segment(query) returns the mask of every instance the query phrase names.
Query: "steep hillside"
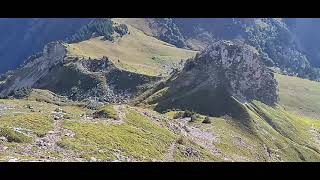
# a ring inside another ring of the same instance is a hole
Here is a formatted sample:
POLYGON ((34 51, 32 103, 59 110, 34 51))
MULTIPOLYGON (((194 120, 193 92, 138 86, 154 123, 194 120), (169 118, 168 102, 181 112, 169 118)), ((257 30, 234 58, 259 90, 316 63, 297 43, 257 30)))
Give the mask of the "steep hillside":
POLYGON ((186 48, 186 45, 185 40, 178 27, 171 18, 115 18, 112 20, 119 22, 132 26, 142 31, 146 34, 150 36, 156 37, 156 38, 174 45, 177 47, 182 48, 186 48))
MULTIPOLYGON (((279 105, 270 106, 255 100, 243 104, 233 98, 229 98, 227 110, 236 110, 238 117, 233 114, 216 114, 212 117, 206 113, 194 113, 186 111, 169 111, 162 114, 146 108, 123 104, 112 104, 106 105, 100 104, 92 106, 90 101, 84 102, 74 102, 46 90, 34 90, 24 99, 0 99, 0 160, 13 162, 20 161, 295 161, 320 161, 320 126, 319 121, 294 113, 289 109, 285 110, 282 105, 295 99, 295 96, 286 96, 288 88, 284 85, 299 82, 304 82, 306 88, 298 89, 300 94, 316 94, 316 87, 319 83, 281 75, 275 75, 278 82, 279 105)), ((313 102, 306 100, 303 107, 312 107, 313 102)), ((218 96, 209 102, 225 100, 218 96)), ((194 104, 197 97, 190 101, 185 101, 190 105, 194 104)), ((285 105, 295 109, 295 103, 285 105)), ((160 90, 155 97, 161 94, 160 90)))
POLYGON ((140 31, 130 26, 113 22, 108 19, 103 19, 90 22, 70 38, 69 43, 59 42, 50 43, 45 46, 43 52, 36 54, 25 61, 24 65, 15 71, 9 72, 1 77, 0 82, 0 96, 5 97, 12 96, 17 97, 27 93, 29 88, 35 88, 46 89, 75 100, 94 99, 98 101, 109 102, 121 102, 126 101, 139 91, 140 87, 157 79, 161 76, 167 76, 171 71, 173 67, 183 65, 184 60, 195 55, 195 51, 180 49, 157 39, 146 35, 140 31), (118 28, 127 29, 126 33, 122 34, 118 28))
POLYGON ((164 18, 160 19, 154 18, 149 19, 121 20, 124 22, 130 23, 149 34, 162 40, 173 44, 178 47, 181 47, 198 50, 202 50, 214 42, 221 40, 235 40, 242 41, 256 48, 262 57, 261 59, 267 66, 280 68, 283 72, 287 74, 311 79, 312 80, 319 80, 320 76, 320 71, 317 67, 317 48, 316 44, 319 43, 316 28, 312 27, 318 23, 318 19, 296 19, 289 23, 287 19, 275 18, 164 18))
MULTIPOLYGON (((223 39, 228 40, 232 40, 237 39, 245 42, 255 47, 262 56, 262 60, 269 66, 273 66, 280 67, 282 71, 288 74, 315 80, 319 80, 320 73, 318 67, 318 56, 316 45, 319 41, 318 35, 315 27, 318 23, 318 19, 309 19, 263 18, 139 18, 114 18, 113 21, 121 24, 125 24, 141 31, 147 36, 151 36, 174 45, 181 48, 198 50, 202 50, 213 42, 223 39)), ((80 42, 103 34, 105 38, 112 40, 114 38, 106 32, 114 32, 112 28, 100 25, 94 34, 88 33, 92 31, 89 24, 93 21, 103 21, 108 18, 91 19, 93 18, 71 19, 35 18, 33 19, 0 19, 0 27, 7 30, 0 33, 0 58, 3 59, 3 66, 0 67, 0 73, 3 73, 18 66, 28 57, 41 50, 44 45, 52 41, 60 40, 64 40, 80 42), (18 53, 15 49, 19 49, 18 53)), ((126 29, 116 28, 120 34, 124 33, 126 29)), ((139 71, 142 67, 134 67, 139 71)))
POLYGON ((309 48, 307 43, 302 44, 296 37, 294 31, 291 31, 288 27, 282 20, 274 18, 226 18, 224 19, 174 19, 176 23, 181 30, 182 34, 188 34, 190 39, 198 39, 199 34, 209 33, 214 39, 229 39, 231 40, 238 39, 256 48, 262 56, 262 59, 265 64, 269 66, 275 66, 280 68, 288 74, 309 78, 316 81, 320 76, 319 69, 316 69, 309 64, 315 60, 303 50, 309 48), (303 48, 299 47, 299 45, 305 46, 303 48))
POLYGON ((98 18, 82 25, 63 41, 57 41, 46 44, 42 51, 29 57, 21 67, 0 76, 0 161, 89 161, 94 162, 153 161, 252 161, 283 162, 320 161, 320 82, 284 75, 289 74, 314 79, 316 69, 311 68, 307 54, 298 45, 298 33, 292 34, 294 25, 282 19, 185 19, 159 18, 140 19, 98 18))
POLYGON ((216 115, 221 116, 229 113, 233 116, 239 116, 241 113, 241 108, 237 107, 238 102, 245 103, 252 101, 254 98, 272 106, 277 102, 276 87, 276 83, 271 72, 262 63, 259 58, 259 54, 251 47, 244 44, 227 41, 220 41, 215 43, 199 54, 193 59, 188 60, 183 69, 172 76, 165 82, 159 85, 147 93, 144 101, 151 105, 154 105, 156 110, 163 111, 171 109, 193 110, 203 114, 208 114, 212 116, 216 115))
POLYGON ((319 121, 289 113, 280 106, 271 107, 257 101, 253 101, 245 105, 238 104, 247 114, 247 123, 244 127, 242 122, 227 115, 219 117, 209 117, 199 114, 182 117, 180 112, 172 111, 163 114, 144 108, 125 105, 110 105, 99 107, 95 109, 88 109, 82 104, 76 104, 65 101, 63 97, 57 96, 47 91, 37 90, 26 99, 14 100, 0 100, 0 156, 0 160, 13 162, 20 161, 141 161, 292 161, 296 162, 303 161, 320 161, 320 125, 319 121))
POLYGON ((133 72, 147 75, 156 76, 163 75, 170 71, 172 65, 180 63, 180 61, 193 57, 196 53, 196 51, 187 50, 174 47, 174 46, 147 35, 141 31, 127 24, 128 30, 129 33, 120 38, 117 38, 113 41, 104 41, 99 37, 77 43, 69 44, 68 49, 68 56, 83 58, 101 58, 104 56, 108 57, 117 67, 133 72))
POLYGON ((7 73, 0 82, 0 97, 6 97, 11 96, 16 97, 25 92, 24 89, 37 88, 50 90, 58 94, 66 96, 71 99, 75 100, 94 99, 105 102, 112 102, 125 101, 132 95, 138 91, 138 87, 155 79, 156 78, 121 70, 115 67, 113 63, 108 58, 104 57, 100 59, 79 59, 67 56, 67 51, 66 44, 56 42, 46 45, 42 53, 30 59, 23 67, 12 72, 7 73))
MULTIPOLYGON (((223 39, 228 40, 233 40, 237 39, 245 42, 255 47, 262 56, 262 60, 269 66, 275 66, 281 68, 282 71, 290 75, 295 75, 313 80, 319 80, 320 74, 320 70, 313 67, 318 67, 318 57, 316 45, 319 40, 315 26, 317 25, 319 19, 308 19, 264 18, 139 18, 113 18, 113 21, 121 24, 125 24, 139 30, 149 37, 153 37, 169 43, 181 48, 198 50, 202 50, 213 42, 223 39)), ((92 30, 88 24, 95 24, 91 21, 103 21, 108 18, 90 19, 54 19, 33 19, 1 19, 0 24, 1 28, 7 30, 0 34, 0 39, 2 38, 0 45, 0 58, 3 59, 3 65, 0 69, 0 73, 3 73, 9 69, 14 69, 19 65, 28 57, 41 50, 44 45, 52 41, 59 40, 64 40, 80 42, 103 34, 109 40, 113 39, 112 35, 107 35, 107 32, 114 32, 112 28, 100 25, 94 34, 88 33, 92 30), (19 52, 13 52, 14 49, 19 49, 19 52), (19 33, 16 29, 20 29, 19 33), (28 45, 32 42, 32 46, 28 45)), ((117 28, 121 35, 126 29, 117 28)), ((142 67, 135 67, 130 70, 137 69, 138 72, 142 67)), ((139 37, 132 39, 144 39, 139 37)), ((158 57, 150 57, 154 59, 158 57)))

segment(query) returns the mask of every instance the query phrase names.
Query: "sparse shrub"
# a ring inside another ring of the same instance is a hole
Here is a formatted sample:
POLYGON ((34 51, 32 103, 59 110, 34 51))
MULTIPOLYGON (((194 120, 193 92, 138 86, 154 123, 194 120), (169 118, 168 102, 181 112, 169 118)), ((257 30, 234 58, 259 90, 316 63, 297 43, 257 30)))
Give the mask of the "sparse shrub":
POLYGON ((128 33, 128 29, 126 25, 125 24, 121 24, 118 26, 114 27, 114 31, 118 33, 119 34, 121 35, 119 36, 123 36, 128 33))
POLYGON ((58 146, 62 148, 67 149, 68 146, 66 145, 67 144, 62 141, 58 141, 57 144, 58 146))
POLYGON ((65 118, 63 119, 71 119, 73 117, 69 114, 65 114, 63 117, 65 118))
POLYGON ((211 119, 207 116, 206 116, 202 123, 206 124, 210 124, 211 123, 211 119))
POLYGON ((184 113, 184 117, 192 117, 193 114, 194 116, 194 112, 193 112, 186 110, 184 113))
POLYGON ((198 118, 199 117, 195 114, 191 115, 190 123, 191 122, 193 122, 197 120, 198 118))
POLYGON ((183 118, 184 112, 180 112, 182 111, 175 113, 173 117, 173 119, 176 119, 183 118))
POLYGON ((110 118, 115 120, 119 119, 118 118, 117 112, 114 109, 112 105, 108 105, 104 106, 97 111, 93 114, 94 118, 110 118))
POLYGON ((180 111, 175 114, 174 114, 173 118, 175 119, 182 118, 191 117, 196 113, 187 110, 186 111, 182 112, 184 111, 180 111))
POLYGON ((178 144, 185 145, 186 143, 186 141, 184 137, 182 136, 181 135, 177 141, 178 144))
POLYGON ((12 92, 11 96, 15 97, 13 98, 21 99, 29 96, 32 91, 32 89, 28 87, 22 87, 24 88, 17 89, 12 92))

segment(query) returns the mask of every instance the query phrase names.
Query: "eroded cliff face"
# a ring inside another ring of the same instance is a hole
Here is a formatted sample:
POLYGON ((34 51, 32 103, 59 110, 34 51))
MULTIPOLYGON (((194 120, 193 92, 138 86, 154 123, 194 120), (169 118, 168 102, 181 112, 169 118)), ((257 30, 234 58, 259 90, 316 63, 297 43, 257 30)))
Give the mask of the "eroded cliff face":
POLYGON ((0 29, 2 30, 0 33, 0 60, 1 58, 0 74, 4 73, 9 70, 13 70, 19 67, 23 62, 27 58, 35 53, 43 50, 43 48, 47 43, 59 40, 64 40, 69 37, 75 33, 83 26, 84 26, 96 18, 0 18, 0 29))
POLYGON ((66 55, 66 49, 62 44, 58 43, 48 43, 44 48, 42 53, 39 57, 35 57, 35 59, 29 59, 29 62, 24 66, 15 71, 7 73, 7 79, 0 84, 0 97, 4 97, 9 95, 12 91, 17 90, 21 88, 30 88, 38 81, 49 73, 52 68, 60 64, 62 64, 66 55))
POLYGON ((119 69, 106 57, 99 59, 83 59, 68 57, 65 45, 56 41, 45 46, 43 52, 35 56, 29 58, 25 64, 22 67, 15 71, 8 72, 5 76, 1 77, 0 86, 0 97, 6 97, 14 95, 16 91, 27 88, 31 88, 46 89, 58 94, 68 97, 73 100, 83 100, 88 99, 96 101, 109 102, 123 102, 127 101, 138 91, 138 87, 155 79, 150 77, 125 71, 119 69))
POLYGON ((221 86, 225 87, 228 92, 238 100, 243 103, 255 99, 263 102, 272 106, 277 101, 276 90, 276 86, 277 84, 270 70, 265 67, 260 60, 258 52, 254 48, 244 44, 231 42, 232 41, 219 41, 209 47, 195 58, 194 60, 187 63, 184 72, 189 77, 196 76, 201 73, 201 68, 204 74, 205 73, 207 77, 198 81, 203 85, 208 84, 212 85, 215 88, 221 86))
MULTIPOLYGON (((255 99, 269 105, 274 105, 277 101, 277 95, 276 90, 277 84, 271 71, 260 61, 258 52, 252 47, 244 44, 228 41, 218 41, 199 54, 193 59, 187 61, 183 69, 172 76, 164 85, 165 89, 162 93, 162 95, 152 102, 156 102, 156 110, 163 111, 167 109, 183 109, 194 110, 202 113, 206 113, 212 115, 221 115, 228 114, 230 109, 236 104, 235 100, 243 104, 251 101, 255 99)), ((237 109, 231 113, 237 114, 237 109)))

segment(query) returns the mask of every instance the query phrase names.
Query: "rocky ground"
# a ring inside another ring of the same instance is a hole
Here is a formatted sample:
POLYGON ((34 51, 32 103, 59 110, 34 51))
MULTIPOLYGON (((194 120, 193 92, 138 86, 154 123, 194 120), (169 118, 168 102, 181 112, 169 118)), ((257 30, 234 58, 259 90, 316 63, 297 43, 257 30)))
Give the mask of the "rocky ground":
MULTIPOLYGON (((125 104, 117 104, 111 105, 118 119, 108 118, 94 118, 93 114, 95 110, 85 109, 68 105, 60 106, 48 103, 26 100, 0 100, 1 128, 8 127, 17 135, 30 137, 32 141, 19 142, 11 141, 8 134, 0 134, 0 160, 9 162, 32 161, 50 162, 75 161, 95 162, 102 161, 114 162, 143 161, 205 161, 288 161, 288 155, 294 156, 294 144, 289 143, 279 135, 272 135, 273 141, 279 144, 275 146, 267 140, 257 140, 275 133, 262 123, 256 120, 259 126, 258 136, 247 133, 236 125, 230 117, 215 118, 211 117, 210 123, 206 124, 202 123, 205 116, 199 115, 197 119, 191 121, 191 117, 173 118, 175 111, 162 114, 143 107, 136 107, 125 104), (27 124, 34 121, 27 116, 37 115, 40 110, 43 114, 43 119, 47 114, 49 119, 43 122, 43 126, 48 123, 48 128, 39 136, 39 130, 27 124), (13 123, 8 119, 9 115, 26 117, 24 121, 17 120, 13 123), (122 131, 128 127, 128 131, 122 131)), ((319 144, 318 122, 310 128, 310 147, 319 144)), ((317 156, 311 155, 315 160, 317 156)))

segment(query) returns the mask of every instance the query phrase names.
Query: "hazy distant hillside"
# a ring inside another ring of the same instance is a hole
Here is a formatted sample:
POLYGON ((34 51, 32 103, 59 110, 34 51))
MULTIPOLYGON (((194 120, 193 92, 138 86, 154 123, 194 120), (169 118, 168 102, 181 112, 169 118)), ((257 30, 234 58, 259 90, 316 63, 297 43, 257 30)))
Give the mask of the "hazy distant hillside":
POLYGON ((320 67, 320 48, 319 44, 320 40, 320 35, 319 31, 320 27, 320 19, 316 18, 297 18, 291 19, 293 18, 289 19, 285 19, 285 21, 288 25, 291 30, 295 35, 297 39, 299 47, 304 53, 306 53, 311 64, 314 66, 320 67))
MULTIPOLYGON (((257 18, 184 18, 126 18, 121 20, 143 31, 147 34, 174 45, 178 47, 198 50, 204 48, 214 41, 223 39, 227 40, 240 39, 253 46, 261 53, 264 61, 269 65, 278 67, 290 74, 312 79, 320 79, 320 71, 311 67, 320 67, 320 56, 319 49, 317 45, 320 40, 320 35, 316 28, 320 26, 320 19, 293 18, 289 19, 257 18)), ((55 19, 39 18, 29 19, 0 19, 0 28, 7 31, 0 31, 0 58, 2 62, 0 69, 0 74, 10 69, 14 69, 24 61, 28 57, 42 49, 44 45, 52 41, 59 40, 63 40, 73 35, 82 27, 90 22, 93 18, 69 19, 71 18, 55 19)))
MULTIPOLYGON (((179 47, 201 50, 215 41, 222 40, 235 40, 242 41, 256 48, 262 56, 262 59, 266 65, 278 67, 287 74, 315 80, 320 80, 320 70, 314 67, 319 67, 319 52, 317 44, 320 42, 319 34, 317 30, 318 24, 320 23, 319 19, 292 19, 266 18, 170 18, 165 19, 147 19, 145 23, 141 23, 141 19, 137 25, 142 29, 149 30, 144 26, 148 25, 152 29, 156 29, 156 31, 151 31, 153 35, 164 41, 171 43, 179 47)), ((134 24, 138 21, 130 21, 134 24)))
POLYGON ((62 19, 54 18, 49 19, 47 18, 2 18, 0 21, 0 58, 1 64, 0 69, 0 73, 4 73, 6 71, 10 69, 14 69, 30 56, 37 52, 42 50, 44 45, 52 41, 58 40, 62 40, 70 36, 75 33, 78 29, 92 20, 92 18, 82 18, 78 19, 72 18, 60 18, 62 19))

